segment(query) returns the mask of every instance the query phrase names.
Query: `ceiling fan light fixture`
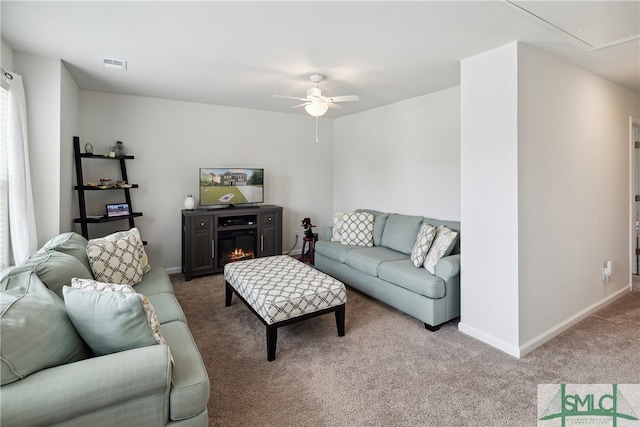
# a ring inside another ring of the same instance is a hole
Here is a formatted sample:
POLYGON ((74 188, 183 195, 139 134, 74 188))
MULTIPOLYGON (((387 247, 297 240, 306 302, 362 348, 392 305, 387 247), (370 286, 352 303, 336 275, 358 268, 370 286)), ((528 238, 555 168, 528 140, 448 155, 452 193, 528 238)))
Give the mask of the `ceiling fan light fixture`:
POLYGON ((309 114, 314 117, 319 117, 325 114, 327 111, 329 107, 327 103, 321 102, 312 102, 304 107, 308 114, 309 114))

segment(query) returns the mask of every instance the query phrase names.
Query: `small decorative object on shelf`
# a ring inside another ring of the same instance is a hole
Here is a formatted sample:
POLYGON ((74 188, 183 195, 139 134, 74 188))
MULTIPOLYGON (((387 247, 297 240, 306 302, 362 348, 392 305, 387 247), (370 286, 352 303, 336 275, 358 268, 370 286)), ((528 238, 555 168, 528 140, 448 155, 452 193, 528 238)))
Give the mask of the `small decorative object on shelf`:
POLYGON ((184 201, 184 208, 187 210, 193 210, 195 207, 195 201, 191 194, 190 193, 184 201))
POLYGON ((313 238, 314 234, 312 228, 316 225, 312 225, 311 222, 310 218, 307 217, 302 220, 302 227, 304 228, 305 232, 305 237, 308 238, 313 238))
POLYGON ((88 143, 86 143, 85 146, 85 153, 89 154, 93 154, 93 148, 92 144, 88 143))
POLYGON ((114 152, 116 157, 123 157, 127 155, 128 151, 128 150, 123 144, 121 141, 117 141, 116 145, 112 147, 111 148, 111 152, 114 152))

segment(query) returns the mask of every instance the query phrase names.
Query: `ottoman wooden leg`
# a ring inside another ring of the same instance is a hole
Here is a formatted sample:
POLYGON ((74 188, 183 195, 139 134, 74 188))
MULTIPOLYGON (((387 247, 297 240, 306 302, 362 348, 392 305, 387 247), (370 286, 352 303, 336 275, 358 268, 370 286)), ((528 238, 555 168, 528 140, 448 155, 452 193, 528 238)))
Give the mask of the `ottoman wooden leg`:
POLYGON ((277 332, 277 327, 271 326, 266 326, 267 344, 267 354, 269 362, 275 360, 276 356, 277 332))
POLYGON ((232 298, 233 292, 230 285, 226 281, 225 292, 225 307, 227 307, 231 305, 232 298))
POLYGON ((337 326, 338 336, 342 336, 341 337, 345 335, 345 304, 340 305, 335 312, 336 324, 337 326))

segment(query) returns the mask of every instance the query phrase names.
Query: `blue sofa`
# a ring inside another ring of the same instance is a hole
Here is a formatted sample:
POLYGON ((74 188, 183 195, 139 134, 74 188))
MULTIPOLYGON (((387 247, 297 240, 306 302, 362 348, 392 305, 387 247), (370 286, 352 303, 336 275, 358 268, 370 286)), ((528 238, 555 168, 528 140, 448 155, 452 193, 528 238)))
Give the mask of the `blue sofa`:
POLYGON ((323 239, 315 243, 315 267, 348 285, 399 310, 424 322, 426 328, 435 331, 444 323, 460 316, 460 223, 456 221, 446 221, 414 216, 360 209, 354 212, 367 212, 372 214, 374 218, 372 247, 343 244, 339 241, 332 241, 332 227, 323 230, 323 239), (458 238, 450 253, 439 260, 435 268, 435 275, 421 267, 416 267, 410 258, 420 227, 424 221, 436 227, 443 225, 458 233, 458 238))
POLYGON ((70 322, 62 296, 63 287, 70 284, 72 278, 93 279, 86 251, 87 240, 75 233, 66 233, 55 237, 2 279, 0 289, 2 335, 0 339, 2 385, 0 389, 0 423, 3 427, 56 425, 61 426, 208 426, 207 406, 210 386, 208 376, 199 351, 192 337, 183 312, 175 296, 169 276, 161 266, 154 266, 134 288, 137 293, 145 295, 154 307, 166 344, 148 345, 95 357, 70 322))

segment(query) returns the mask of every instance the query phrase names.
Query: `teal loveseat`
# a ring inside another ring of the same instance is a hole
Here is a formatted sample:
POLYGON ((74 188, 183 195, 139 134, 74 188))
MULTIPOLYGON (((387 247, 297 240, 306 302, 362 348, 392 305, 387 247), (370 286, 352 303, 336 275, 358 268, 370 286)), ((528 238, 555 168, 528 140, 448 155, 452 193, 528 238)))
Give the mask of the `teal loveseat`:
MULTIPOLYGON (((2 385, 0 389, 0 423, 3 427, 20 426, 208 426, 207 404, 210 386, 206 370, 166 271, 161 266, 153 266, 134 287, 136 292, 146 296, 154 307, 166 345, 156 343, 103 355, 95 356, 86 342, 81 339, 70 321, 62 295, 72 278, 92 279, 92 272, 86 252, 87 240, 75 233, 64 233, 52 239, 24 263, 5 276, 0 283, 0 344, 2 385)), ((123 328, 122 335, 128 334, 123 328)))
POLYGON ((333 240, 334 235, 332 226, 323 230, 323 239, 315 243, 315 267, 350 286, 405 313, 422 321, 427 329, 435 331, 444 323, 460 316, 460 223, 456 221, 445 221, 416 216, 359 209, 354 212, 373 214, 373 245, 370 247, 348 244, 333 240), (416 267, 412 261, 411 256, 422 223, 429 223, 435 227, 444 226, 458 233, 447 254, 438 261, 433 274, 422 267, 416 267))

